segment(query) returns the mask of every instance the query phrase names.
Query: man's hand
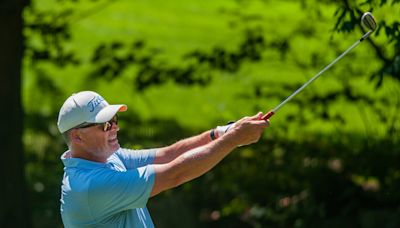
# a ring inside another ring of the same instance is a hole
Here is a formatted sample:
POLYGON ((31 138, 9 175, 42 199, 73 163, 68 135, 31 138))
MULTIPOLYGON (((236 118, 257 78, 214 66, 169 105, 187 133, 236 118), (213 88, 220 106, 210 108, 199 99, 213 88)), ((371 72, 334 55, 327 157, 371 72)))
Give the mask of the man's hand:
POLYGON ((221 138, 221 140, 232 140, 239 146, 248 145, 257 142, 261 136, 265 128, 269 127, 269 120, 263 120, 262 118, 263 114, 261 112, 251 117, 245 117, 236 122, 221 138))

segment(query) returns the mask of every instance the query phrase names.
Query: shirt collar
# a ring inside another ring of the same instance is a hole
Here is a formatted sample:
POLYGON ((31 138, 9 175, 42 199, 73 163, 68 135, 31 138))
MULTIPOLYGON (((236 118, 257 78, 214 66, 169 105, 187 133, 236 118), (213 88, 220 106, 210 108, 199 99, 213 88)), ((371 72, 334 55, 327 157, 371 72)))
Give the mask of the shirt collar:
POLYGON ((68 150, 62 154, 61 159, 63 163, 66 168, 81 167, 92 169, 104 167, 108 166, 107 165, 107 163, 96 162, 84 159, 78 158, 74 158, 70 157, 70 150, 68 150))

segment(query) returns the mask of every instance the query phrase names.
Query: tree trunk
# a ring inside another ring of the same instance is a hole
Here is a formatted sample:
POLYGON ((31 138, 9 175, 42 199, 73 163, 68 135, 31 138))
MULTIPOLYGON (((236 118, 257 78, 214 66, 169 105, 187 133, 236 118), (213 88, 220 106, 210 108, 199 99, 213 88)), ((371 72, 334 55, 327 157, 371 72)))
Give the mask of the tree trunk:
POLYGON ((0 108, 1 123, 0 128, 1 149, 0 170, 0 181, 1 185, 0 189, 0 227, 31 227, 28 205, 28 198, 25 183, 23 150, 22 141, 23 114, 21 102, 21 66, 23 54, 23 39, 22 30, 23 26, 22 11, 27 2, 23 0, 2 0, 0 3, 0 108))

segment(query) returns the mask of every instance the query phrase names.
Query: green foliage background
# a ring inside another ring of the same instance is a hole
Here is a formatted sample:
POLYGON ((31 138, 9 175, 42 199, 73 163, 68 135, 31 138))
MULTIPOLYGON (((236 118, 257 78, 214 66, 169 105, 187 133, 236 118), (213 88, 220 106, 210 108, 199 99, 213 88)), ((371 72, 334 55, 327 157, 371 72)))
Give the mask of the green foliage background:
POLYGON ((374 227, 380 226, 395 227, 400 226, 399 207, 399 152, 400 106, 398 18, 400 8, 397 1, 260 1, 222 1, 98 0, 94 1, 34 0, 24 13, 26 45, 23 74, 23 101, 25 113, 24 143, 26 155, 26 170, 35 228, 61 226, 59 211, 59 187, 62 176, 62 165, 58 157, 66 150, 56 126, 58 111, 66 97, 80 90, 96 90, 111 103, 127 103, 129 111, 121 115, 120 140, 124 147, 137 148, 159 147, 236 119, 273 108, 363 35, 365 31, 359 24, 359 13, 372 10, 382 28, 374 34, 277 113, 260 142, 251 146, 239 148, 214 169, 203 177, 149 200, 149 205, 156 227, 374 227), (390 24, 394 30, 388 30, 390 24))

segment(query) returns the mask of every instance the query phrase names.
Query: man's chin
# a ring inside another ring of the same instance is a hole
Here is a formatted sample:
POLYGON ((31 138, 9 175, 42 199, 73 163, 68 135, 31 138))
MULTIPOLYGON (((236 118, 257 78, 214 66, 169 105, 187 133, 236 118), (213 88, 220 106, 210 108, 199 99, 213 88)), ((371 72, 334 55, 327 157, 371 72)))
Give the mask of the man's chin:
POLYGON ((116 140, 109 141, 109 145, 111 149, 112 147, 112 151, 115 151, 119 149, 120 147, 120 145, 118 139, 114 139, 116 140))
POLYGON ((116 151, 121 148, 120 147, 119 143, 118 142, 117 144, 113 145, 112 145, 111 149, 112 147, 112 151, 116 151))

